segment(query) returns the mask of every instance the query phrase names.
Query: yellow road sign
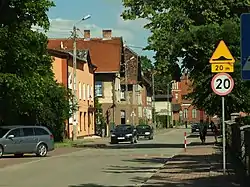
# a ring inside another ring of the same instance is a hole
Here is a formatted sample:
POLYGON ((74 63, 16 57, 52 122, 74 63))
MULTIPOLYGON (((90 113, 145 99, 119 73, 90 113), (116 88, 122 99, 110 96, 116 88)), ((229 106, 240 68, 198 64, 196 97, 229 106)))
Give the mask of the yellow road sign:
POLYGON ((221 40, 219 44, 213 54, 209 62, 212 64, 215 63, 219 64, 228 63, 234 63, 235 61, 235 60, 228 48, 223 40, 221 40))
POLYGON ((225 64, 221 63, 223 64, 211 64, 211 72, 214 73, 223 73, 230 72, 234 72, 234 65, 233 63, 229 63, 225 64))

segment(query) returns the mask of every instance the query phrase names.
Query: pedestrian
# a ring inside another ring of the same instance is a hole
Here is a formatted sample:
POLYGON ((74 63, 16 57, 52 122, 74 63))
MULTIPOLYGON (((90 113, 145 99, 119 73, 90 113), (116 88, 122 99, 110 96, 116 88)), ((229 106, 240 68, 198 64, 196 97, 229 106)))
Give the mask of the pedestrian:
POLYGON ((199 131, 200 135, 200 139, 202 143, 203 144, 204 144, 206 140, 207 130, 207 125, 205 123, 201 123, 200 126, 199 131))
POLYGON ((187 120, 185 123, 185 127, 187 130, 187 120))

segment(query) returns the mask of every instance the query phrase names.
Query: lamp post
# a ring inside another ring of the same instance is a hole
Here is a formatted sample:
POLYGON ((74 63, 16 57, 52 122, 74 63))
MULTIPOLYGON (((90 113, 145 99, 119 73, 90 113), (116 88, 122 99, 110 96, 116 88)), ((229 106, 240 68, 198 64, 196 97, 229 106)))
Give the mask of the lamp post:
MULTIPOLYGON (((77 30, 78 30, 74 24, 73 29, 73 34, 72 32, 73 38, 73 81, 72 79, 73 87, 73 93, 74 97, 73 102, 73 106, 76 106, 77 101, 76 86, 77 86, 76 83, 77 83, 76 78, 77 60, 77 30)), ((77 131, 78 133, 77 124, 78 126, 76 118, 77 112, 78 111, 74 110, 73 115, 73 141, 77 140, 77 131)), ((78 22, 76 24, 82 21, 89 19, 92 16, 88 15, 84 17, 78 22)))
MULTIPOLYGON (((133 56, 131 58, 126 61, 125 62, 125 91, 126 105, 127 105, 126 110, 127 108, 126 113, 126 119, 127 117, 128 115, 129 117, 128 112, 129 99, 128 86, 128 69, 129 71, 128 66, 128 62, 136 58, 133 56)), ((127 118, 126 121, 125 123, 127 123, 127 118)), ((132 104, 133 106, 133 103, 132 104)))
POLYGON ((153 128, 156 128, 156 115, 155 100, 155 83, 154 76, 156 73, 155 69, 154 71, 153 69, 152 76, 152 91, 153 93, 152 94, 153 98, 152 96, 153 102, 154 115, 153 118, 153 123, 155 127, 153 128))

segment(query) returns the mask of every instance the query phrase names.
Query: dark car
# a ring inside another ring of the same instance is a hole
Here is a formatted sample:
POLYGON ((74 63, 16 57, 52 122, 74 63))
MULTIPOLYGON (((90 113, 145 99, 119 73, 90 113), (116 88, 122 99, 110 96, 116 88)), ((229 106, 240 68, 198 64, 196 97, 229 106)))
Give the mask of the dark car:
POLYGON ((191 124, 191 130, 192 134, 194 132, 199 132, 199 124, 197 123, 193 123, 195 124, 191 124))
POLYGON ((137 143, 137 135, 136 128, 132 125, 117 125, 114 130, 111 130, 111 144, 115 144, 121 142, 131 142, 131 144, 136 143, 137 143))
POLYGON ((139 125, 136 127, 137 133, 137 139, 139 139, 141 137, 148 138, 146 139, 152 140, 153 138, 153 128, 149 125, 139 125))

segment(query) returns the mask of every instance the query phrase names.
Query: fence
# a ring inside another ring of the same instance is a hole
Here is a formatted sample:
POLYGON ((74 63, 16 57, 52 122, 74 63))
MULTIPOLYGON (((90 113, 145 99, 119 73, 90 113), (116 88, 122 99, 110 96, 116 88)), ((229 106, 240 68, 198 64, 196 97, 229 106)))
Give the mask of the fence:
POLYGON ((241 121, 237 121, 237 120, 234 122, 230 121, 226 122, 226 137, 227 147, 226 147, 228 152, 234 160, 237 172, 239 173, 240 172, 241 177, 249 181, 250 179, 250 164, 249 160, 250 156, 250 125, 246 125, 241 121))

